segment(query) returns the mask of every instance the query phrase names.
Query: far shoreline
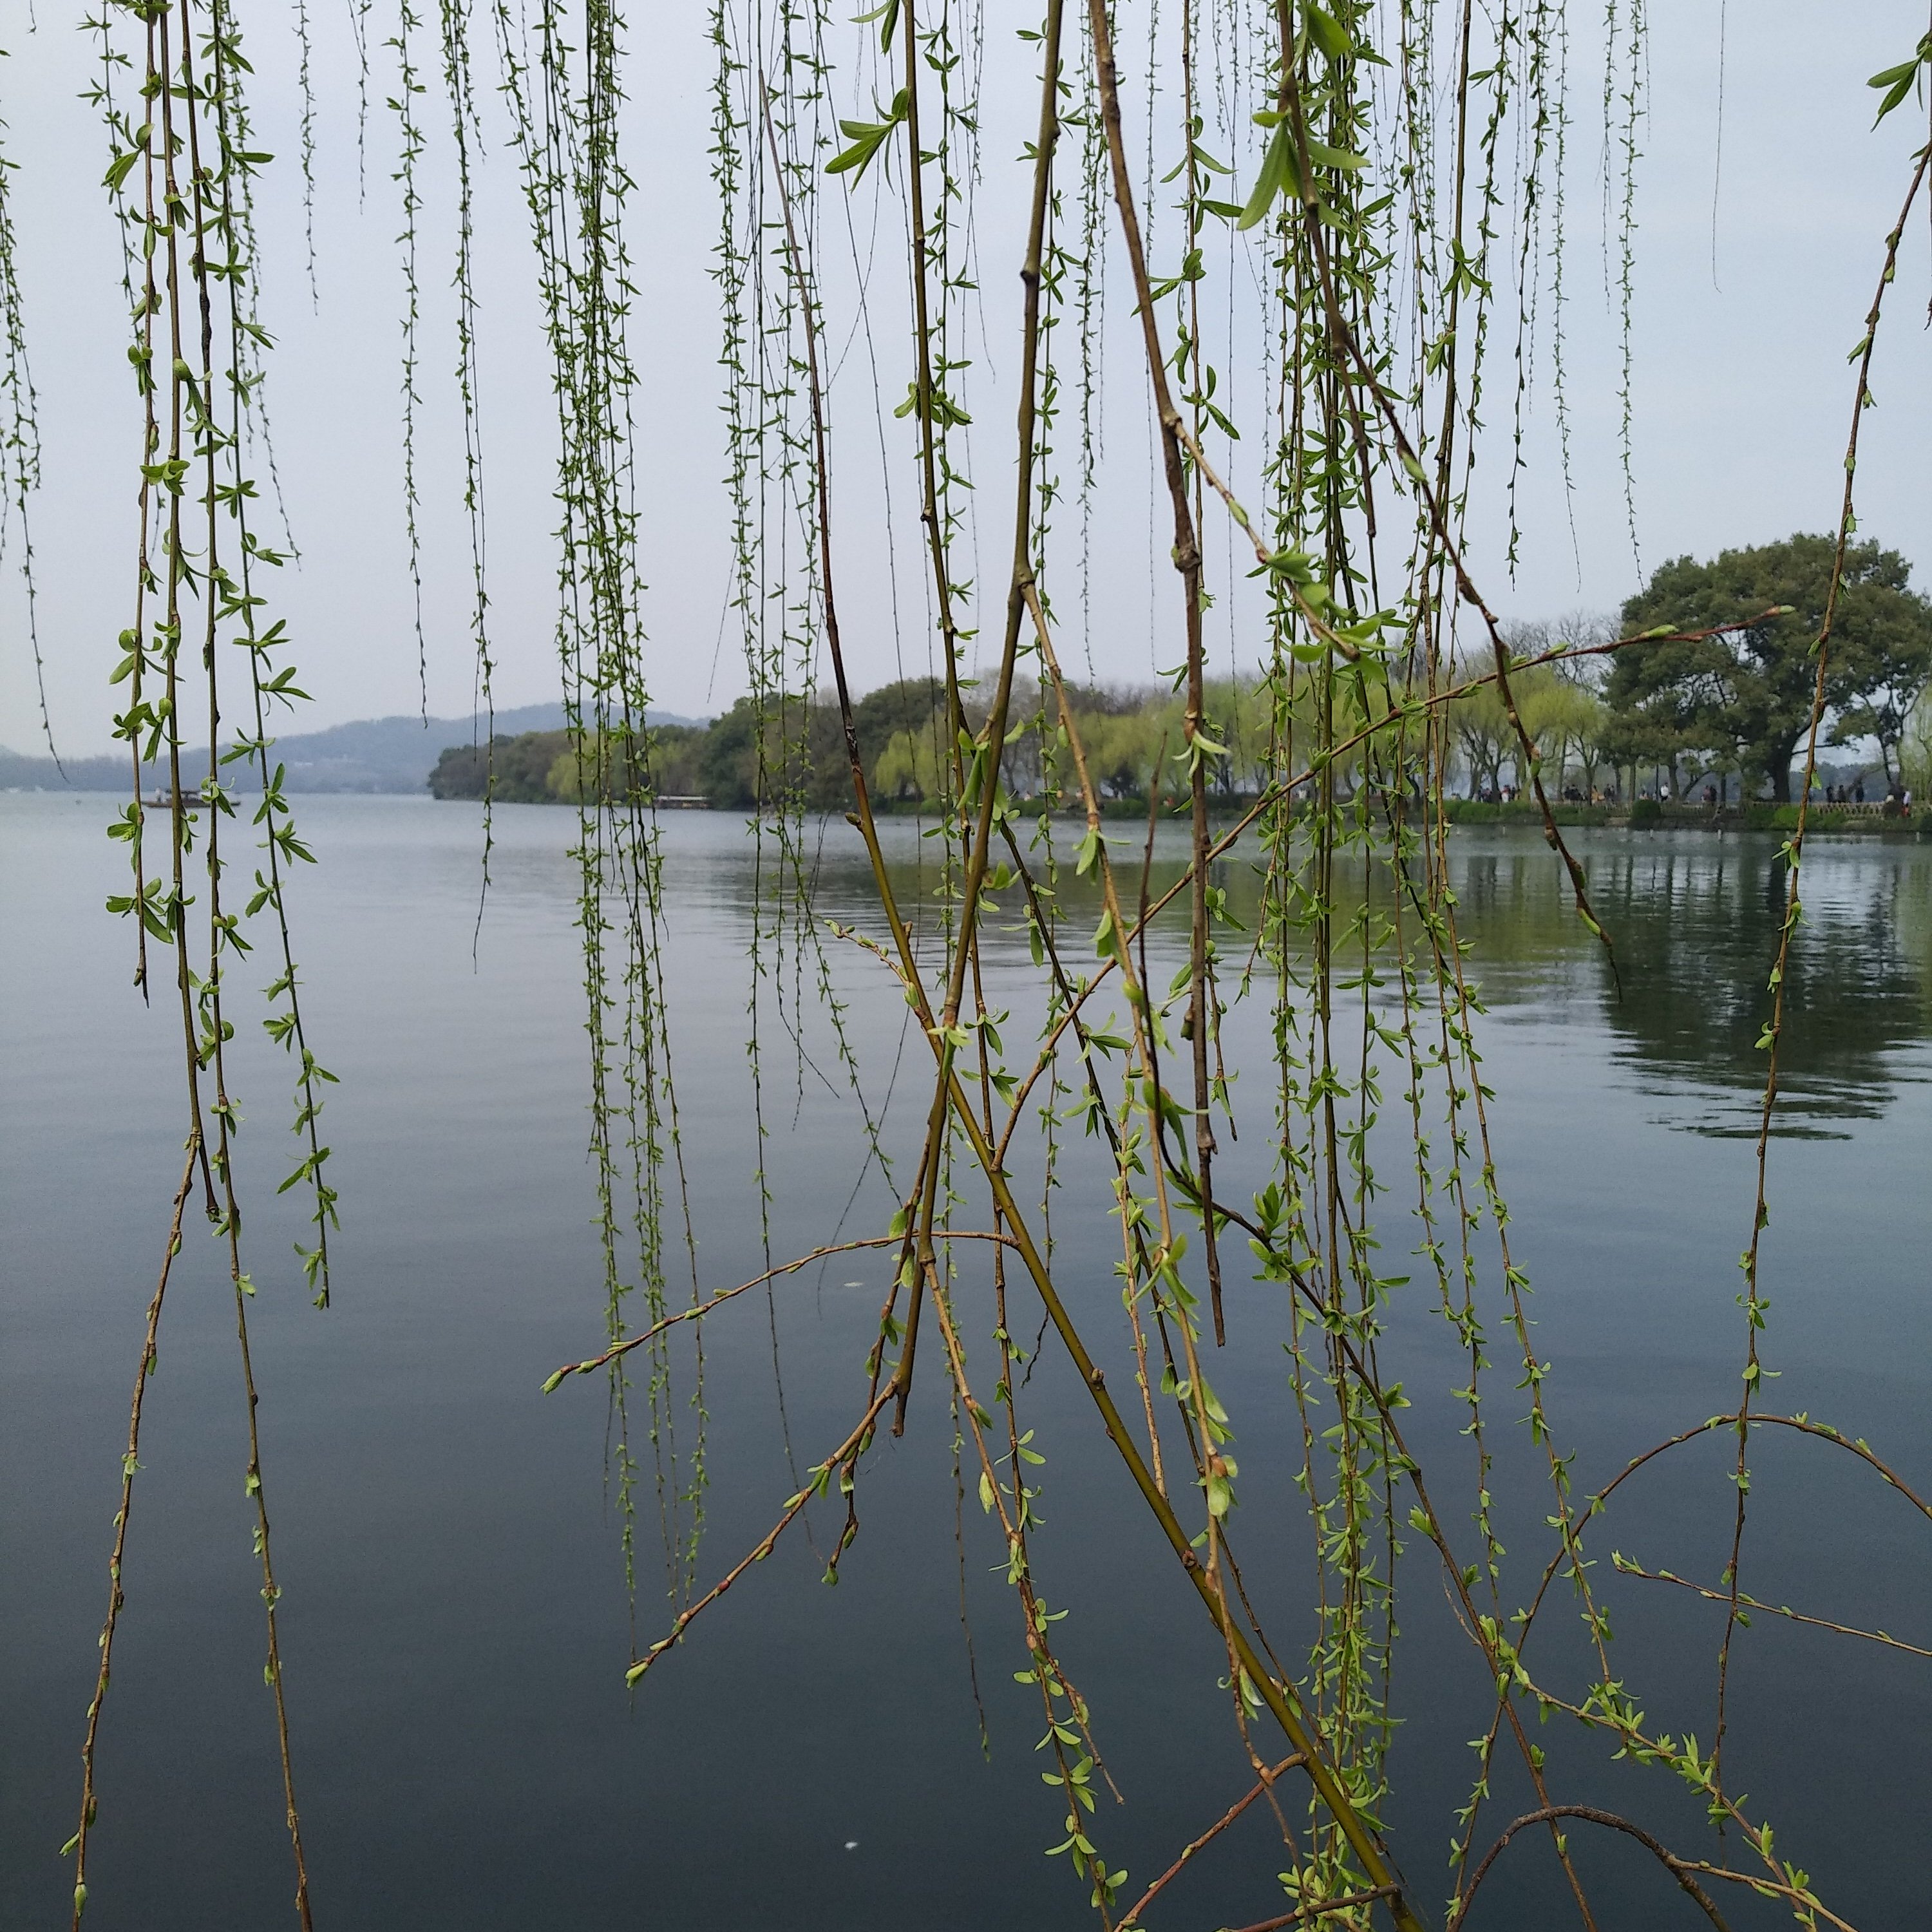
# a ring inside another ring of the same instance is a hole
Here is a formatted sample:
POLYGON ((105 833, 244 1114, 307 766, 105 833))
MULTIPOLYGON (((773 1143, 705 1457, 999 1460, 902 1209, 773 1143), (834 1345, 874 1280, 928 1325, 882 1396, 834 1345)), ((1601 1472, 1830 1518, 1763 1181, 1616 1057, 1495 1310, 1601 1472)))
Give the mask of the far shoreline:
MULTIPOLYGON (((1798 806, 1762 801, 1720 807, 1647 800, 1617 806, 1552 802, 1550 816, 1559 827, 1669 833, 1791 833, 1798 830, 1798 806)), ((1888 812, 1882 804, 1844 806, 1814 802, 1806 810, 1806 836, 1900 841, 1932 838, 1932 809, 1888 812)), ((1450 828, 1517 829, 1543 833, 1544 818, 1539 806, 1522 800, 1496 803, 1452 796, 1442 802, 1450 828)), ((484 802, 477 797, 437 797, 426 788, 421 790, 325 790, 290 791, 290 797, 477 806, 484 802)), ((0 786, 0 796, 125 800, 125 791, 98 787, 0 786)), ((660 802, 658 815, 752 816, 742 806, 713 806, 689 798, 660 802)), ((1149 811, 1145 799, 1103 800, 1101 816, 1109 823, 1146 822, 1149 811)), ((934 820, 923 800, 875 801, 874 810, 879 820, 934 820)), ((1210 821, 1222 830, 1252 811, 1254 799, 1244 798, 1210 800, 1210 821)), ((574 802, 555 799, 494 800, 492 809, 554 809, 574 802)), ((1055 819, 1078 822, 1085 814, 1077 805, 1054 808, 1055 819)), ((1016 818, 1036 818, 1039 809, 1030 800, 1016 801, 1016 818)), ((836 812, 812 812, 807 816, 830 818, 849 815, 836 812)), ((1178 816, 1172 806, 1160 814, 1163 823, 1178 816)), ((236 797, 256 796, 252 790, 236 788, 236 797)))

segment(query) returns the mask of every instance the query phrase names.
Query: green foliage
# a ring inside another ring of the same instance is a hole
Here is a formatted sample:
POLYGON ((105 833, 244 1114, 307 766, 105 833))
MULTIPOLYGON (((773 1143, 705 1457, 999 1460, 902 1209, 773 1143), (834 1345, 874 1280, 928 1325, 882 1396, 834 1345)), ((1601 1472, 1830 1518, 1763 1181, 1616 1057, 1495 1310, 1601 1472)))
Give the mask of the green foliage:
POLYGON ((1901 781, 1918 802, 1932 801, 1932 686, 1921 692, 1907 715, 1899 747, 1901 781))
MULTIPOLYGON (((1533 800, 1520 800, 1492 803, 1452 796, 1440 802, 1444 821, 1452 824, 1509 824, 1540 828, 1544 821, 1542 810, 1533 800)), ((1559 826, 1604 826, 1613 823, 1613 815, 1621 810, 1607 805, 1554 801, 1549 809, 1551 818, 1559 826)))
POLYGON ((871 776, 875 796, 884 804, 942 799, 950 777, 950 752, 943 730, 943 713, 936 712, 925 726, 895 732, 873 762, 871 776))
MULTIPOLYGON (((706 726, 652 725, 644 735, 635 766, 641 798, 702 797, 712 809, 772 812, 788 800, 812 813, 848 812, 854 803, 842 725, 830 694, 773 704, 746 696, 706 726)), ((620 736, 608 735, 578 759, 568 730, 531 732, 444 749, 428 782, 435 797, 540 803, 621 800, 632 783, 620 736)), ((1069 694, 1103 803, 1141 810, 1156 778, 1169 799, 1186 788, 1174 760, 1184 739, 1184 702, 1165 687, 1073 689, 1069 694), (1164 746, 1170 760, 1165 772, 1157 768, 1164 746)), ((922 677, 882 686, 854 704, 854 731, 875 799, 885 804, 942 800, 950 781, 952 750, 946 730, 944 689, 938 680, 922 677)), ((1275 717, 1264 687, 1252 679, 1207 682, 1206 732, 1218 747, 1209 768, 1212 791, 1228 799, 1252 799, 1268 783, 1275 717)), ((1053 752, 1031 726, 1009 738, 1001 764, 1004 781, 1021 799, 1054 796, 1071 808, 1052 779, 1053 752)), ((1532 687, 1539 729, 1550 730, 1571 716, 1562 691, 1549 694, 1532 687)), ((969 730, 984 726, 986 708, 970 694, 964 710, 969 730)), ((1022 687, 1015 709, 1036 716, 1041 703, 1036 689, 1022 687)), ((1305 693, 1296 709, 1305 728, 1312 729, 1312 696, 1305 693)), ((1353 724, 1359 715, 1345 693, 1342 718, 1353 724)), ((1344 756, 1336 770, 1352 771, 1354 760, 1344 756)), ((1458 704, 1480 704, 1480 692, 1458 704)))
POLYGON ((1874 120, 1874 127, 1895 110, 1918 83, 1922 69, 1932 68, 1932 32, 1922 37, 1911 58, 1872 76, 1867 84, 1873 89, 1882 91, 1882 97, 1874 120))
MULTIPOLYGON (((1667 761, 1684 753, 1726 759, 1743 772, 1749 787, 1768 780, 1775 800, 1790 798, 1792 760, 1809 724, 1820 670, 1816 646, 1832 602, 1834 538, 1801 533, 1780 543, 1725 552, 1707 565, 1684 556, 1662 566, 1622 610, 1627 632, 1739 626, 1726 634, 1691 640, 1641 638, 1616 655, 1606 696, 1618 719, 1617 746, 1624 762, 1667 761)), ((1825 666, 1823 698, 1838 740, 1877 735, 1891 770, 1909 711, 1932 672, 1932 603, 1910 587, 1910 566, 1899 554, 1868 542, 1848 547, 1825 666)))
POLYGON ((495 798, 507 802, 554 802, 562 795, 552 790, 548 780, 557 760, 568 754, 568 734, 556 730, 494 737, 488 744, 454 746, 442 750, 428 782, 430 794, 439 800, 482 800, 490 794, 494 774, 495 798))
MULTIPOLYGON (((853 708, 853 726, 862 760, 869 771, 888 745, 898 734, 908 733, 924 737, 944 736, 946 698, 944 680, 926 675, 883 685, 857 700, 853 708)), ((835 709, 833 700, 821 699, 824 708, 835 709)))

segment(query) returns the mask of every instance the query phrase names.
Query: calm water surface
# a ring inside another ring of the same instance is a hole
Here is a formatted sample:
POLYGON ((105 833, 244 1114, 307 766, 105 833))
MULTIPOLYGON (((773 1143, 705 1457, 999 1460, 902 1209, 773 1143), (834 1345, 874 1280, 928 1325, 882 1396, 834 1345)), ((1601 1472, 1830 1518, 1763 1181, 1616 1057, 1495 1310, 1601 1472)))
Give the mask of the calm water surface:
MULTIPOLYGON (((314 1312, 299 1290, 289 1203, 272 1199, 286 1118, 285 1073, 244 1025, 257 1372, 284 1607, 284 1652, 318 1921, 325 1928, 1017 1928, 1090 1923, 1070 1877, 1040 1857, 1059 1835, 1019 1668, 1010 1594, 970 1508, 964 1598, 988 1743, 962 1626, 949 1423, 934 1382, 902 1443, 883 1442, 864 1480, 863 1531, 836 1592, 818 1581, 835 1522, 779 1547, 634 1696, 600 1387, 543 1377, 600 1334, 569 820, 540 807, 500 810, 494 887, 472 962, 479 825, 472 808, 398 800, 315 800, 303 811, 323 864, 298 883, 299 949, 322 1055, 342 1076, 326 1115, 344 1224, 334 1306, 314 1312)), ((1774 840, 1585 833, 1580 848, 1616 936, 1624 990, 1567 910, 1553 860, 1534 838, 1498 830, 1457 835, 1458 888, 1490 1012, 1482 1035, 1519 1258, 1534 1282, 1549 1407, 1588 1490, 1631 1454, 1736 1401, 1742 1324, 1736 1258, 1749 1231, 1756 1051, 1780 884, 1774 840)), ((175 1036, 129 989, 129 934, 99 910, 122 860, 100 833, 109 802, 0 796, 0 1926, 64 1923, 67 1867, 130 1379, 178 1160, 175 1036)), ((1820 843, 1808 861, 1786 1059, 1787 1112, 1774 1151, 1766 1279, 1774 1403, 1867 1435, 1907 1480, 1932 1490, 1928 1071, 1932 1071, 1932 848, 1820 843)), ((101 1755, 88 1927, 152 1931, 292 1924, 243 1468, 231 1303, 212 1244, 190 1234, 170 1292, 101 1755)), ((1050 1461, 1042 1472, 1046 1594, 1071 1614, 1059 1628, 1125 1805, 1102 1808, 1099 1836, 1143 1883, 1246 1787, 1226 1713, 1214 1701, 1219 1659, 1049 1347, 1028 1395, 1050 1461)), ((1870 1928, 1922 1918, 1932 1679, 1927 1661, 1762 1617, 1741 1642, 1730 1775, 1849 1918, 1870 1928)), ((763 1252, 746 1049, 752 854, 735 821, 679 816, 664 826, 674 1007, 688 1178, 707 1288, 754 1272, 763 1252)), ((800 1462, 817 1461, 844 1433, 874 1322, 883 1264, 854 1257, 788 1282, 770 1324, 755 1296, 710 1323, 708 1576, 757 1538, 791 1485, 785 1433, 800 1462)), ((1755 1446, 1747 1588, 1932 1647, 1932 1527, 1849 1460, 1792 1440, 1755 1446)), ((1714 1585, 1728 1549, 1730 1449, 1718 1436, 1628 1486, 1599 1570, 1622 1670, 1654 1726, 1708 1738, 1721 1610, 1608 1574, 1620 1550, 1714 1585)), ((1444 1855, 1484 1686, 1420 1557, 1403 1570, 1398 1800, 1388 1822, 1398 1858, 1425 1900, 1446 1890, 1444 1855)), ((766 1181, 778 1255, 873 1228, 890 1210, 810 1016, 804 1068, 763 982, 766 1181)), ((1216 1374, 1240 1429, 1248 1502, 1237 1520, 1258 1588, 1298 1600, 1306 1538, 1285 1500, 1294 1438, 1273 1304, 1230 1291, 1233 1334, 1216 1374)), ((901 1143, 915 1135, 924 1070, 904 1007, 862 955, 835 959, 868 1101, 901 1143)), ((1168 1891, 1159 1928, 1244 1925, 1280 1911, 1279 1842, 1256 1810, 1168 1891)), ((1418 1278, 1387 1347, 1418 1396, 1415 1439, 1466 1508, 1456 1419, 1438 1393, 1464 1378, 1418 1278)), ((1545 1741, 1568 1792, 1630 1808, 1689 1850, 1718 1850, 1693 1804, 1552 1724, 1545 1741)), ((1504 1535, 1517 1602, 1547 1547, 1532 1466, 1502 1370, 1492 1378, 1504 1535)), ((1573 1839, 1610 1928, 1688 1922, 1669 1881, 1617 1844, 1573 1839)), ((1055 1203, 1067 1291, 1100 1328, 1116 1293, 1116 1232, 1070 1185, 1055 1203)), ((1513 1850, 1475 1922, 1512 1930, 1566 1922, 1546 1845, 1513 1850)), ((835 820, 818 857, 821 912, 871 923, 855 837, 835 820)), ((1236 1085, 1246 1150, 1228 1162, 1239 1186, 1268 1127, 1264 1074, 1236 1085)), ((996 939, 993 991, 1017 992, 1024 945, 996 939)), ((1229 1023, 1238 1064, 1264 1037, 1258 1010, 1229 1023)), ((910 824, 890 829, 910 886, 922 848, 910 824)), ((1551 1622, 1545 1667, 1561 1677, 1574 1620, 1551 1622)), ((639 1637, 666 1617, 646 1565, 639 1637)), ((1499 1772, 1494 1816, 1528 1808, 1499 1772)), ((1738 1928, 1790 1921, 1726 1900, 1738 1928)), ((1413 1244, 1392 1207, 1386 1252, 1413 1244)), ((1402 1179, 1399 1142, 1382 1150, 1392 1187, 1402 1179)))

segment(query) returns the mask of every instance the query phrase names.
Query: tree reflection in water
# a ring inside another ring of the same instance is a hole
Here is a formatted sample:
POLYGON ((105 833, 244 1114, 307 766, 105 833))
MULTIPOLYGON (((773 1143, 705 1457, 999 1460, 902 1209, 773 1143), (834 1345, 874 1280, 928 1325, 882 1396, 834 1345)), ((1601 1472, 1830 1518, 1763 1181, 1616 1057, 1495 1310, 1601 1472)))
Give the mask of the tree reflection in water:
MULTIPOLYGON (((1723 1137, 1756 1133, 1765 1071, 1757 1042, 1770 1006, 1767 984, 1784 902, 1785 860, 1780 835, 1574 829, 1571 844, 1588 869, 1592 900, 1614 940, 1622 989, 1614 985, 1601 947, 1578 922, 1561 866, 1533 828, 1461 826, 1450 833, 1449 858, 1470 973, 1495 1024, 1558 1026, 1582 1042, 1595 1035, 1639 1088, 1661 1103, 1664 1124, 1723 1137)), ((1932 1035, 1932 844, 1814 835, 1808 843, 1804 919, 1794 941, 1775 1133, 1788 1137, 1840 1137, 1841 1121, 1882 1116, 1901 1082, 1922 1077, 1914 1057, 1932 1035)), ((1212 869, 1241 932, 1222 939, 1223 959, 1267 970, 1249 956, 1259 914, 1262 872, 1249 842, 1212 869)), ((935 927, 939 916, 929 848, 906 824, 894 851, 895 886, 935 927)), ((835 855, 825 879, 831 916, 862 920, 865 880, 848 854, 835 855)), ((1178 908, 1154 923, 1150 969, 1162 982, 1179 962, 1186 928, 1178 908)), ((1026 943, 1016 890, 994 896, 991 944, 1023 952, 1026 943)), ((1180 877, 1185 838, 1163 824, 1148 880, 1156 896, 1180 877)), ((1098 920, 1099 898, 1070 866, 1060 873, 1059 892, 1069 919, 1098 920)), ((1345 860, 1336 869, 1336 906, 1345 920, 1359 908, 1364 871, 1345 860)), ((1144 834, 1122 828, 1120 852, 1132 855, 1144 834)), ((1378 869, 1372 886, 1380 910, 1388 887, 1378 869)))
MULTIPOLYGON (((1606 1028, 1641 1084, 1664 1098, 1696 1097, 1702 1104, 1672 1124, 1724 1136, 1755 1132, 1765 1062, 1757 1044, 1768 1008, 1768 978, 1784 904, 1786 860, 1775 836, 1588 834, 1582 844, 1594 904, 1615 940, 1622 986, 1615 987, 1598 947, 1577 927, 1554 866, 1532 838, 1511 834, 1470 837, 1458 857, 1467 931, 1477 938, 1487 995, 1498 1015, 1534 1002, 1546 1018, 1551 999, 1606 1028)), ((1917 1078, 1907 1060, 1928 1036, 1932 961, 1932 852, 1918 843, 1813 840, 1807 848, 1804 918, 1793 943, 1780 1075, 1780 1133, 1792 1137, 1835 1136, 1835 1121, 1882 1114, 1901 1079, 1917 1078)))

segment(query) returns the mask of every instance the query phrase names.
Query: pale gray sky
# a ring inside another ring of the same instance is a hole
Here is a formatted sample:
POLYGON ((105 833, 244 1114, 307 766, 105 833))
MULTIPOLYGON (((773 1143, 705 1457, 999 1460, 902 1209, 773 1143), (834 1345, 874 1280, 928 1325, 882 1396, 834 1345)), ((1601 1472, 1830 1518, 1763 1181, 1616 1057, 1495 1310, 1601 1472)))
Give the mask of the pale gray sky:
MULTIPOLYGON (((1836 517, 1855 341, 1926 112, 1909 105, 1873 134, 1868 75, 1906 56, 1925 25, 1924 0, 1775 0, 1728 8, 1720 186, 1716 136, 1721 0, 1677 0, 1652 10, 1634 314, 1636 525, 1643 565, 1828 526, 1836 517)), ((390 56, 379 48, 358 194, 355 59, 345 8, 315 7, 319 310, 310 310, 304 260, 291 8, 246 11, 263 146, 276 152, 262 212, 271 250, 266 320, 279 338, 269 392, 284 488, 302 562, 272 588, 314 703, 290 729, 416 709, 417 675, 401 522, 398 391, 400 300, 390 56)), ((35 28, 13 0, 0 78, 46 454, 35 526, 49 698, 62 749, 106 748, 115 635, 125 622, 136 425, 114 236, 100 186, 105 138, 80 94, 92 71, 79 13, 41 4, 35 28)), ((654 699, 674 712, 718 710, 746 685, 730 642, 717 649, 727 567, 707 130, 711 64, 704 8, 644 0, 632 9, 631 158, 640 182, 632 231, 639 268, 644 533, 654 699)), ((1612 607, 1636 586, 1617 445, 1617 334, 1604 294, 1599 8, 1576 8, 1573 54, 1569 344, 1576 490, 1574 549, 1546 395, 1531 426, 1522 564, 1513 586, 1503 568, 1494 492, 1480 498, 1474 564, 1499 606, 1523 619, 1612 607)), ((478 253, 485 312, 482 402, 500 704, 554 698, 550 404, 517 182, 500 142, 484 163, 478 253)), ((432 144, 422 244, 425 602, 431 712, 464 712, 471 695, 466 548, 453 394, 446 120, 432 92, 422 106, 432 144)), ((1860 482, 1862 531, 1902 549, 1932 576, 1931 349, 1926 336, 1932 221, 1916 217, 1878 359, 1860 482)), ((992 574, 1010 516, 1004 491, 1016 235, 1026 170, 1012 160, 1031 109, 1030 52, 1013 34, 1038 9, 988 0, 988 75, 1021 83, 988 121, 980 236, 988 388, 974 433, 992 574)), ((922 592, 902 568, 896 614, 884 556, 880 441, 862 349, 845 363, 837 396, 844 614, 861 688, 927 661, 922 592)), ((1122 495, 1096 532, 1094 658, 1102 675, 1136 678, 1178 653, 1149 635, 1148 584, 1170 596, 1165 559, 1150 573, 1146 511, 1122 495)), ((34 749, 38 710, 15 584, 0 586, 0 745, 34 749)), ((1109 468, 1137 490, 1144 416, 1129 339, 1108 364, 1109 468)), ((1505 317, 1490 377, 1488 484, 1504 476, 1510 375, 1505 317)), ((892 302, 877 296, 872 342, 890 406, 910 374, 892 302)), ((900 542, 916 538, 907 424, 884 421, 900 542)), ((850 276, 827 260, 834 335, 844 338, 850 276)), ((862 244, 877 190, 868 182, 852 206, 862 244)))

